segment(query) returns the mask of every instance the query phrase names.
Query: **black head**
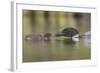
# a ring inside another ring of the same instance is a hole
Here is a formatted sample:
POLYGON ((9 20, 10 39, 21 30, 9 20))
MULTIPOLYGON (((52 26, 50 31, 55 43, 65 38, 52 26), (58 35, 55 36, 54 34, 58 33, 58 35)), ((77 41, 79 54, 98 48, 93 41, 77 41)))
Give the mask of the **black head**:
POLYGON ((66 28, 61 31, 63 32, 57 33, 56 32, 56 36, 60 36, 71 37, 76 36, 74 35, 79 34, 78 30, 77 30, 74 28, 66 28))

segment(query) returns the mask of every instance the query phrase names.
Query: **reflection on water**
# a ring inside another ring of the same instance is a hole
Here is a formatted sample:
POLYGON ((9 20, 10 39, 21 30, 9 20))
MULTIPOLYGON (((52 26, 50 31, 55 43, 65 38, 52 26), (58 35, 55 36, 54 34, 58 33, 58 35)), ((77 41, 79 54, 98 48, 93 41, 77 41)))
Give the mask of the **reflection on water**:
POLYGON ((24 44, 24 48, 23 52, 24 50, 23 57, 23 61, 26 62, 32 62, 47 61, 52 61, 67 60, 75 60, 86 59, 90 59, 90 44, 86 43, 87 41, 89 42, 91 41, 87 39, 86 41, 86 38, 82 38, 78 41, 76 41, 72 39, 58 40, 54 40, 54 39, 47 41, 41 40, 43 41, 25 41, 24 44))

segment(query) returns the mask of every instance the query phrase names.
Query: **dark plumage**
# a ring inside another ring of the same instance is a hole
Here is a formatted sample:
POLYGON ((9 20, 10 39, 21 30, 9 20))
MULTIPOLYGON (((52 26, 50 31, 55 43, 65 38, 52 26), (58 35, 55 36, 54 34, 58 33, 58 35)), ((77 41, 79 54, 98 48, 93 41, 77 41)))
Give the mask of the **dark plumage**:
POLYGON ((57 33, 56 32, 56 36, 63 36, 68 37, 72 37, 78 34, 79 34, 78 30, 77 30, 74 28, 66 28, 61 31, 63 32, 57 33))
POLYGON ((64 33, 63 36, 70 37, 72 37, 76 35, 76 34, 80 34, 79 33, 76 29, 72 28, 67 28, 63 30, 62 33, 64 33))

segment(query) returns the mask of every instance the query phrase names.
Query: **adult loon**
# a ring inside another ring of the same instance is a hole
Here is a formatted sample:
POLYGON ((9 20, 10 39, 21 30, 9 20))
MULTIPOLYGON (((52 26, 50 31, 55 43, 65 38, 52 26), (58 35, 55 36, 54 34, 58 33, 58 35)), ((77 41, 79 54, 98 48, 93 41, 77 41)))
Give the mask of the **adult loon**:
POLYGON ((56 37, 63 36, 67 38, 75 38, 73 37, 77 38, 80 37, 79 34, 78 30, 75 29, 75 28, 69 27, 71 28, 66 28, 62 30, 64 31, 56 33, 55 35, 56 37))

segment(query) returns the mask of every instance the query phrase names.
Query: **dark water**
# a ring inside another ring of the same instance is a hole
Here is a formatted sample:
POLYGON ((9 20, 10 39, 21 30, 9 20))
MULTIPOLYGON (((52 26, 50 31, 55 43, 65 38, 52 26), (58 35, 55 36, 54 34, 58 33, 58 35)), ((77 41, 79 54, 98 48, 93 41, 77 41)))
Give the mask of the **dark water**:
POLYGON ((58 40, 53 39, 48 41, 41 40, 43 41, 28 41, 24 40, 24 44, 23 55, 23 62, 32 62, 47 61, 54 61, 69 60, 77 60, 90 59, 91 57, 90 41, 91 40, 86 38, 83 38, 79 39, 73 39, 75 40, 70 39, 58 40))

